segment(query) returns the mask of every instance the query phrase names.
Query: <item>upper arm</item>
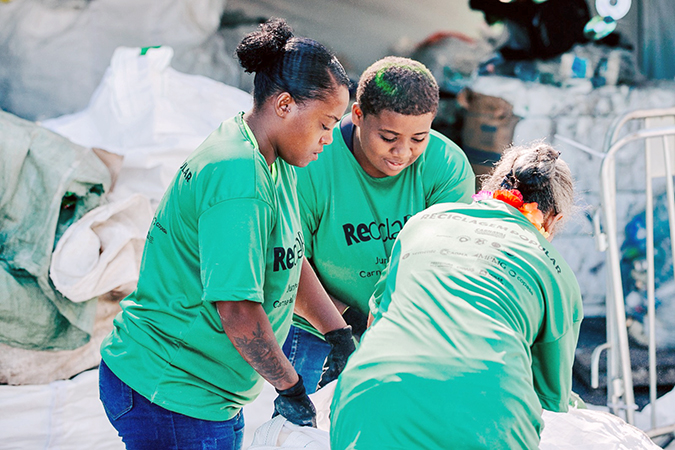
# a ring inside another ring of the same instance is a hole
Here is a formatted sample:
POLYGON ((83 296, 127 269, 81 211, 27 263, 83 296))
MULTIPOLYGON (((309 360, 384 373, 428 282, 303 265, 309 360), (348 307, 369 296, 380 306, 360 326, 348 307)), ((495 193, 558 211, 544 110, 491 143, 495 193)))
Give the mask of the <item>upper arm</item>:
POLYGON ((245 323, 253 323, 253 319, 259 320, 260 317, 265 316, 261 303, 243 300, 241 301, 216 301, 216 306, 224 328, 226 332, 228 328, 245 323))

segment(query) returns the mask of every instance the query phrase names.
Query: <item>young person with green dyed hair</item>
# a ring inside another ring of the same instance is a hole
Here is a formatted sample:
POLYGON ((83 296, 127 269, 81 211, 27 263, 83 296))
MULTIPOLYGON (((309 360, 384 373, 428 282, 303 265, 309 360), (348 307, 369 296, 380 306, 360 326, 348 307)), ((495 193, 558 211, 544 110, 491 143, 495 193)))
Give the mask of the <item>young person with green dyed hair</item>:
MULTIPOLYGON (((316 275, 310 282, 311 272, 302 281, 316 285, 325 290, 358 337, 365 330, 368 302, 376 282, 386 265, 395 239, 408 219, 418 212, 436 203, 449 202, 470 202, 475 188, 474 174, 462 150, 448 139, 430 128, 439 105, 439 89, 435 79, 424 65, 408 58, 386 57, 370 66, 361 76, 351 114, 344 116, 333 132, 333 143, 327 146, 317 162, 298 171, 298 192, 307 257, 312 264, 316 275)), ((308 321, 316 321, 312 311, 303 310, 298 304, 294 324, 284 345, 284 352, 307 383, 308 388, 322 386, 336 377, 335 372, 322 374, 322 366, 328 354, 335 368, 344 363, 353 348, 347 341, 352 337, 343 330, 323 335, 311 326, 308 321)))
POLYGON ((583 312, 579 287, 573 272, 549 241, 559 227, 559 220, 570 215, 574 203, 573 182, 569 168, 549 145, 539 144, 507 151, 473 204, 441 204, 427 209, 411 218, 396 240, 387 271, 378 284, 370 303, 374 321, 338 380, 331 408, 331 449, 534 449, 538 448, 543 425, 541 409, 566 413, 571 396, 573 359, 583 312))
MULTIPOLYGON (((222 123, 185 161, 160 202, 147 236, 137 289, 121 303, 122 311, 115 319, 113 330, 101 347, 100 395, 107 414, 128 449, 241 449, 244 423, 241 409, 261 393, 264 378, 278 390, 274 409, 296 425, 315 425, 315 410, 304 389, 303 381, 280 349, 291 324, 294 302, 302 302, 306 291, 297 291, 301 272, 312 269, 304 258, 304 241, 298 210, 294 166, 301 167, 314 160, 332 138, 332 130, 349 104, 348 77, 336 57, 317 41, 294 36, 284 20, 274 19, 244 37, 236 51, 244 69, 254 73, 254 108, 222 123)), ((322 315, 321 332, 349 328, 337 313, 322 315)), ((321 306, 313 295, 311 308, 321 306)))

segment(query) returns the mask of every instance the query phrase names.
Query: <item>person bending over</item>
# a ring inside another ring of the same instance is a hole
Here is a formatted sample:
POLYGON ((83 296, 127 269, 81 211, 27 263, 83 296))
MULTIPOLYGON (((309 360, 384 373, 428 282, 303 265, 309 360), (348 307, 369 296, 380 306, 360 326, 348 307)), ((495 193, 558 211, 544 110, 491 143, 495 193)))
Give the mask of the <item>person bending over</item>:
POLYGON ((505 153, 473 204, 438 204, 411 217, 395 242, 388 268, 369 303, 375 319, 338 380, 331 408, 331 449, 537 449, 542 429, 542 408, 557 412, 567 412, 571 392, 573 359, 583 312, 579 288, 575 275, 549 241, 559 229, 560 219, 569 215, 574 206, 573 181, 567 165, 559 157, 559 153, 546 144, 525 147, 516 147, 505 153))

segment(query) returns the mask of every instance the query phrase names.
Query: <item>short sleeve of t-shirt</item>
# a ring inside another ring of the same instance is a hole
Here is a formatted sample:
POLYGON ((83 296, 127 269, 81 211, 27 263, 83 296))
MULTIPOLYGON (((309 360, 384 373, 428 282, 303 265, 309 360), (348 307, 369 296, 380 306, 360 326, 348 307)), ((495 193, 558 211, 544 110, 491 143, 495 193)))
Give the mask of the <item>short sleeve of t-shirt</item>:
POLYGON ((269 232, 273 226, 272 207, 261 200, 243 198, 220 202, 201 214, 199 221, 199 242, 201 279, 203 287, 203 301, 231 301, 248 300, 262 303, 264 299, 263 292, 266 254, 269 232))
MULTIPOLYGON (((531 347, 533 380, 535 389, 543 408, 555 412, 566 412, 569 404, 569 400, 572 387, 572 367, 583 314, 582 301, 578 285, 572 271, 553 248, 546 246, 549 257, 560 262, 561 269, 559 274, 554 270, 550 272, 552 279, 546 280, 545 285, 550 286, 547 290, 547 302, 541 328, 536 339, 531 347)), ((539 275, 544 276, 545 271, 541 271, 539 275)))
POLYGON ((557 341, 536 343, 531 346, 533 378, 535 390, 544 409, 555 412, 567 412, 572 387, 571 378, 571 371, 574 359, 574 352, 576 347, 581 320, 579 320, 562 336, 557 341))
POLYGON ((429 144, 440 148, 436 151, 432 151, 428 148, 425 152, 426 157, 425 166, 425 184, 431 184, 426 190, 426 207, 439 203, 452 202, 472 203, 472 196, 475 192, 475 176, 466 155, 456 144, 438 133, 433 132, 434 140, 429 144))

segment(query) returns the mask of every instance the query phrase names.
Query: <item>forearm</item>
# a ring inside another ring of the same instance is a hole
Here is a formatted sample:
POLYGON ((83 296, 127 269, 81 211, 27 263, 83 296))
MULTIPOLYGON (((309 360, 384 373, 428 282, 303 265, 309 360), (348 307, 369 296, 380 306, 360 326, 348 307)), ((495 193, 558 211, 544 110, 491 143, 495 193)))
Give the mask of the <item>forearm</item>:
POLYGON ((275 337, 268 318, 260 304, 248 301, 216 302, 223 328, 229 339, 245 360, 266 380, 277 389, 282 390, 290 388, 298 382, 298 375, 284 354, 275 337))
POLYGON ((347 325, 338 309, 340 304, 343 311, 347 306, 338 301, 339 305, 332 300, 321 284, 316 274, 308 261, 304 259, 295 305, 295 312, 299 315, 306 319, 322 334, 338 329, 346 327, 347 325))

